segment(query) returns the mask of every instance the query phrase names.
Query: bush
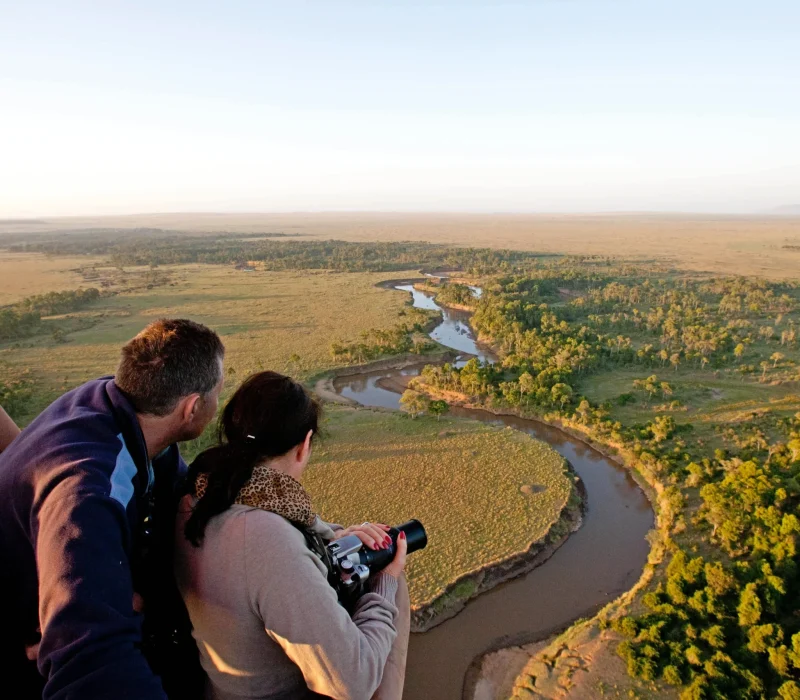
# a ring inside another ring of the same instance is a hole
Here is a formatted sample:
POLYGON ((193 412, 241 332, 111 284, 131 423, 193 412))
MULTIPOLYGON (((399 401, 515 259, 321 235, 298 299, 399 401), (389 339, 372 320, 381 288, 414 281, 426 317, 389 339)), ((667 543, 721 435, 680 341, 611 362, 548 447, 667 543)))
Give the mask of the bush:
POLYGON ((671 685, 676 686, 682 685, 682 678, 679 669, 673 665, 668 665, 663 669, 662 676, 664 681, 671 685))
POLYGON ((628 392, 629 393, 624 393, 620 395, 616 398, 616 403, 620 406, 624 406, 630 403, 636 403, 636 398, 633 394, 628 392))

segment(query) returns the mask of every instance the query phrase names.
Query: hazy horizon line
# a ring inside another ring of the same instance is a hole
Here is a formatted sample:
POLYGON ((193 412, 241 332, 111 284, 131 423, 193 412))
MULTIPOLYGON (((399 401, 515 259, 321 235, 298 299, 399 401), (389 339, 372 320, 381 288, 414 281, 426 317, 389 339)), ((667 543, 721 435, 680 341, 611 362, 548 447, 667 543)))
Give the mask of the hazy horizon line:
POLYGON ((224 216, 239 217, 243 216, 342 215, 411 215, 506 216, 548 216, 571 217, 596 216, 635 216, 639 215, 688 217, 719 216, 735 218, 749 218, 763 216, 769 216, 793 218, 800 217, 800 205, 788 205, 769 209, 746 212, 735 212, 720 210, 696 211, 686 210, 636 209, 617 209, 576 211, 554 210, 467 210, 445 209, 438 210, 382 209, 239 210, 235 211, 205 210, 144 211, 121 213, 50 214, 13 216, 0 216, 0 223, 44 223, 48 220, 57 219, 101 219, 170 216, 224 216))

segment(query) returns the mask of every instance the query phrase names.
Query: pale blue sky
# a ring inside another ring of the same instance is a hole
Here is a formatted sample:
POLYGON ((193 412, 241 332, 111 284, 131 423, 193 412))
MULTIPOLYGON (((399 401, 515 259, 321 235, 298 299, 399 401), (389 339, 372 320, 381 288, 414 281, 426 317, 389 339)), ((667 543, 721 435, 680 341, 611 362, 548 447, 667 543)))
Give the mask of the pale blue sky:
POLYGON ((249 2, 55 2, 0 0, 0 216, 198 211, 405 210, 532 211, 666 210, 747 212, 800 203, 800 2, 782 1, 531 0, 527 2, 385 0, 249 2))

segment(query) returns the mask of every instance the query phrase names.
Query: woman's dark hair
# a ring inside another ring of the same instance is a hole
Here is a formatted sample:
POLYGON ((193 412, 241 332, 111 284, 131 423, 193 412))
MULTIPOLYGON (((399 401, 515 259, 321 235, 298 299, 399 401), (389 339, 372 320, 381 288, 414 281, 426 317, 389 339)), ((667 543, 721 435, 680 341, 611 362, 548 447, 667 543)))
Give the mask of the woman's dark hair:
POLYGON ((250 477, 255 466, 264 461, 284 454, 304 441, 309 431, 317 432, 322 408, 300 384, 289 377, 270 371, 265 371, 253 375, 244 381, 227 403, 220 417, 218 432, 218 444, 199 454, 190 467, 187 478, 188 492, 193 493, 198 475, 207 474, 207 485, 204 493, 195 506, 185 526, 185 536, 194 545, 199 547, 209 520, 228 509, 234 502, 240 490, 250 477))

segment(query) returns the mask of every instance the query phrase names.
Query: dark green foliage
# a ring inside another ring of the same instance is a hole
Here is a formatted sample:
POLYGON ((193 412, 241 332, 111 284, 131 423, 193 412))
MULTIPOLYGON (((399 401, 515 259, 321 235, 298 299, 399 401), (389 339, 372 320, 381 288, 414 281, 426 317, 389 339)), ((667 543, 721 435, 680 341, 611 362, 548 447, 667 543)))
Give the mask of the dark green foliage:
POLYGON ((26 410, 29 402, 33 393, 33 384, 26 374, 14 380, 0 380, 0 404, 12 417, 16 417, 26 410))
MULTIPOLYGON (((701 489, 703 505, 697 517, 713 526, 708 536, 719 543, 730 558, 730 564, 689 556, 681 549, 676 550, 666 570, 666 580, 642 598, 650 613, 630 623, 616 620, 613 627, 630 638, 619 646, 632 674, 649 681, 656 672, 667 684, 688 683, 681 697, 791 697, 800 676, 800 621, 796 618, 800 597, 797 580, 798 494, 794 486, 800 464, 789 451, 773 450, 771 462, 761 465, 753 461, 737 463, 722 479, 701 489)), ((790 436, 800 431, 800 414, 786 424, 790 436)))
POLYGON ((52 292, 25 298, 14 306, 20 313, 35 313, 41 316, 47 316, 61 314, 73 311, 99 298, 100 294, 99 290, 95 288, 90 288, 56 292, 52 292))
POLYGON ((449 407, 446 401, 442 400, 432 400, 428 405, 428 411, 431 415, 435 415, 438 421, 441 416, 448 412, 449 407))
POLYGON ((413 353, 420 354, 432 349, 436 346, 423 331, 431 317, 429 312, 409 307, 401 313, 402 319, 393 328, 386 330, 378 328, 362 332, 359 340, 349 343, 336 341, 331 344, 331 354, 334 360, 339 361, 363 363, 380 357, 405 353, 413 353))
MULTIPOLYGON (((17 303, 8 307, 0 308, 0 340, 11 340, 30 336, 42 330, 42 317, 66 313, 77 310, 99 298, 101 293, 95 288, 62 291, 28 297, 17 303)), ((63 338, 63 331, 54 335, 54 339, 59 343, 63 338)))
POLYGON ((271 233, 243 235, 222 233, 200 236, 180 232, 155 229, 124 230, 103 229, 78 232, 57 232, 24 238, 8 236, 0 240, 10 251, 30 251, 58 254, 107 256, 117 265, 152 265, 194 263, 231 264, 257 260, 266 270, 325 269, 344 271, 388 271, 427 267, 455 268, 478 273, 525 269, 535 264, 540 256, 527 252, 453 247, 415 242, 359 243, 332 240, 326 241, 303 241, 287 240, 285 235, 271 233))
POLYGON ((631 393, 623 393, 618 396, 615 401, 620 406, 624 406, 631 403, 636 403, 636 397, 631 393))
POLYGON ((459 306, 472 308, 476 305, 477 301, 472 291, 467 285, 456 283, 451 283, 443 282, 436 290, 436 301, 440 304, 447 306, 459 306))

